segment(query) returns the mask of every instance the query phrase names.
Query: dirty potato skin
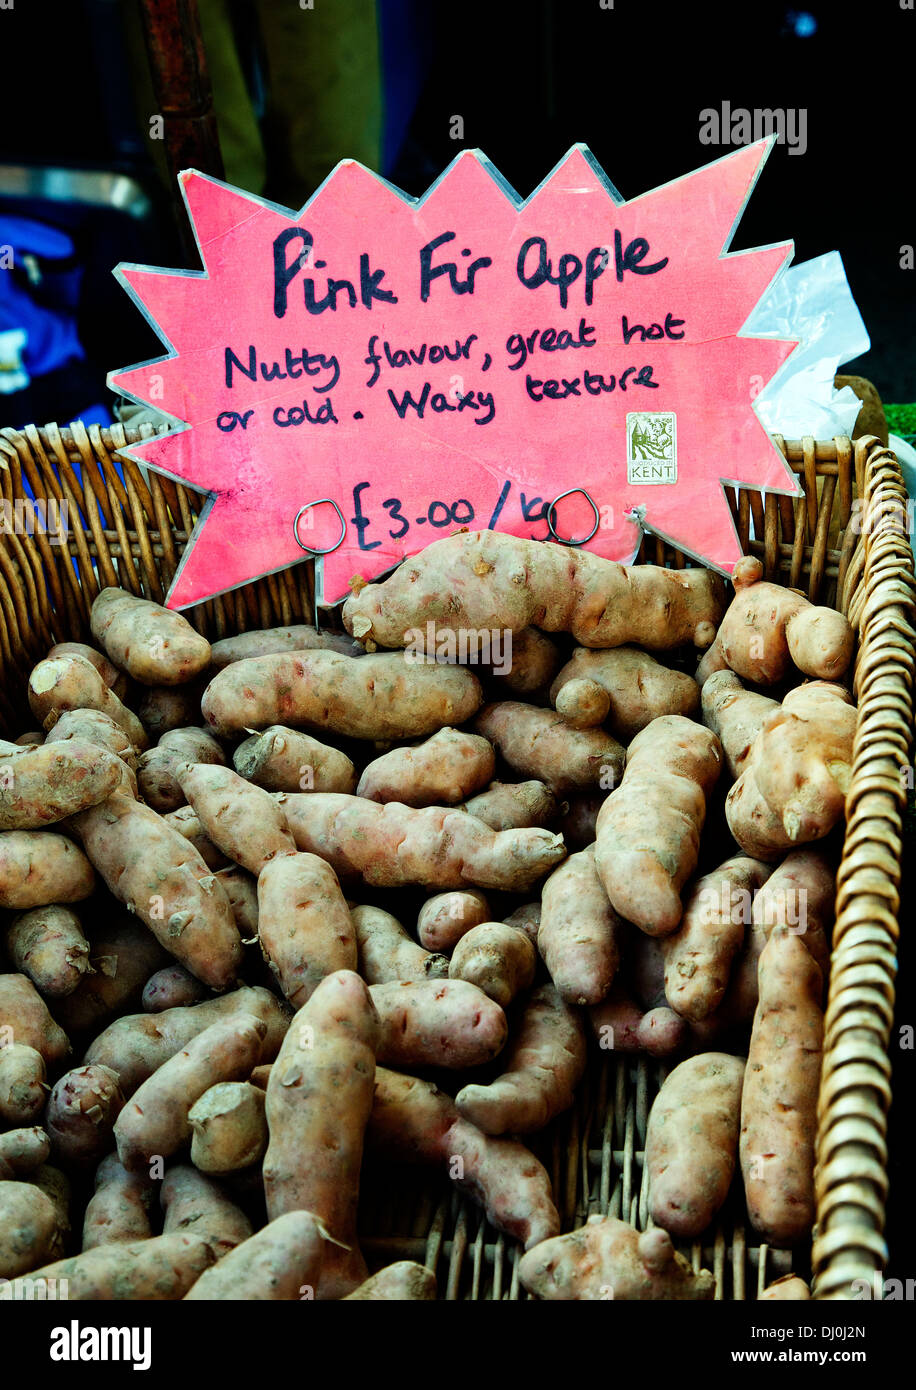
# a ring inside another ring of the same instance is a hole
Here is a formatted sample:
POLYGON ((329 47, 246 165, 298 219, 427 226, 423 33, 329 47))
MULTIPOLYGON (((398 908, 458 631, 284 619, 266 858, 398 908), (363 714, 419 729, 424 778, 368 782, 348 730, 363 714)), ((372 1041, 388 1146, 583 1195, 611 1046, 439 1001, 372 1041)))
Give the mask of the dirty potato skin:
POLYGON ((185 1301, 261 1301, 300 1300, 319 1286, 326 1244, 319 1224, 310 1212, 294 1210, 278 1217, 225 1255, 218 1263, 203 1273, 185 1296, 185 1301))
POLYGON ((503 1009, 475 985, 460 979, 385 983, 370 987, 370 995, 378 1012, 380 1027, 377 1055, 380 1064, 395 1067, 436 1066, 457 1069, 484 1064, 498 1054, 506 1042, 508 1027, 503 1009))
POLYGON ((317 1299, 338 1299, 355 1290, 369 1275, 357 1242, 356 1219, 364 1136, 372 1105, 376 1049, 381 1028, 369 989, 355 972, 339 971, 323 980, 305 1006, 294 1016, 267 1084, 266 1113, 270 1138, 263 1169, 268 1221, 294 1210, 310 1211, 343 1246, 328 1243, 317 1299))
POLYGON ((369 763, 363 771, 356 789, 358 795, 377 802, 395 801, 414 807, 437 805, 457 805, 487 785, 493 777, 495 762, 494 749, 485 738, 448 727, 439 730, 423 743, 410 747, 394 749, 369 763))
POLYGON ((402 563, 386 581, 361 586, 343 605, 344 627, 362 642, 371 640, 385 647, 406 647, 430 620, 440 630, 509 628, 514 632, 533 625, 546 632, 569 631, 583 647, 615 647, 632 642, 651 650, 672 649, 689 642, 705 649, 712 641, 726 605, 723 580, 705 568, 673 570, 648 565, 622 566, 584 551, 487 530, 460 534, 435 542, 402 563))
POLYGON ((558 809, 557 799, 544 783, 534 779, 518 783, 503 783, 495 780, 484 790, 464 803, 465 810, 495 830, 500 830, 547 826, 556 816, 558 809))
POLYGON ((210 663, 210 643, 179 613, 148 600, 141 599, 119 588, 109 587, 99 593, 92 605, 91 624, 93 634, 108 656, 119 668, 144 685, 181 685, 203 672, 210 663))
POLYGON ((161 815, 120 792, 98 806, 81 813, 70 822, 81 840, 85 852, 115 897, 133 910, 150 929, 162 946, 202 982, 219 991, 233 985, 242 961, 242 945, 226 893, 189 841, 172 828, 161 815))
POLYGON ((455 946, 448 969, 449 979, 467 981, 475 985, 502 1008, 507 1008, 514 998, 533 984, 537 963, 537 953, 527 933, 521 929, 499 922, 487 922, 472 928, 455 946))
POLYGON ((0 1279, 12 1279, 31 1272, 36 1266, 62 1253, 64 1246, 58 1211, 53 1201, 42 1191, 31 1183, 13 1180, 2 1180, 0 1184, 0 1279))
POLYGON ((67 1280, 68 1301, 160 1301, 181 1299, 197 1279, 214 1261, 213 1251, 206 1240, 192 1235, 171 1233, 135 1242, 112 1242, 31 1271, 32 1279, 67 1280))
MULTIPOLYGON (((37 1119, 45 1105, 46 1095, 46 1067, 43 1055, 35 1048, 22 1043, 15 1042, 0 1048, 0 1120, 11 1126, 26 1126, 37 1119)), ((7 1026, 0 1017, 0 1027, 7 1026)))
POLYGON ((115 1122, 114 1134, 121 1163, 131 1172, 147 1166, 153 1154, 167 1159, 192 1138, 189 1111, 195 1102, 216 1082, 245 1079, 259 1062, 267 1024, 251 1014, 215 1022, 162 1065, 128 1100, 115 1122))
POLYGON ((100 1065, 77 1067, 59 1079, 50 1094, 44 1123, 54 1147, 55 1157, 77 1167, 88 1162, 97 1162, 111 1146, 113 1127, 124 1104, 117 1073, 110 1068, 100 1065))
POLYGON ((583 1005, 596 1004, 607 995, 618 969, 624 924, 611 905, 596 867, 594 846, 572 855, 554 870, 543 886, 540 922, 537 937, 538 950, 561 997, 570 1004, 583 1005))
POLYGON ((592 1216, 584 1227, 540 1244, 524 1256, 518 1270, 523 1287, 541 1299, 588 1301, 610 1299, 617 1301, 705 1301, 713 1298, 716 1285, 712 1274, 704 1270, 696 1275, 685 1258, 674 1250, 668 1233, 658 1228, 640 1233, 633 1227, 613 1217, 592 1216))
POLYGON ((298 792, 302 791, 355 793, 358 777, 353 762, 344 753, 300 731, 278 726, 272 726, 242 741, 233 754, 233 764, 239 775, 268 791, 283 792, 298 792))
POLYGON ((653 1222, 678 1238, 692 1238, 704 1232, 726 1199, 736 1165, 745 1059, 715 1052, 705 1052, 680 1063, 669 1075, 652 1105, 647 1128, 645 1160, 649 1170, 649 1206, 653 1222))
POLYGON ((15 967, 30 978, 44 997, 59 998, 71 994, 92 970, 89 959, 90 947, 83 933, 80 920, 71 909, 58 904, 34 909, 15 918, 10 925, 6 941, 7 950, 15 967))
POLYGON ((294 1008, 301 1008, 324 978, 338 970, 355 971, 358 963, 357 937, 348 907, 333 869, 317 855, 302 853, 278 854, 265 865, 258 878, 258 932, 261 949, 285 996, 294 1008))
POLYGON ((359 956, 359 972, 369 985, 398 981, 437 979, 445 978, 449 972, 449 962, 447 956, 428 951, 412 938, 392 914, 374 906, 360 905, 351 909, 350 915, 356 934, 359 956))
POLYGON ((753 896, 773 871, 768 864, 743 856, 734 856, 710 873, 697 880, 688 893, 681 922, 675 932, 660 941, 665 967, 665 988, 667 1001, 675 1011, 692 1022, 701 1022, 717 1008, 725 996, 734 962, 751 925, 753 896))
POLYGON ((401 1261, 386 1267, 371 1277, 344 1301, 435 1301, 437 1288, 435 1275, 429 1268, 411 1261, 401 1261))
POLYGON ((814 1171, 818 1097, 822 1056, 824 1021, 820 1003, 822 987, 821 971, 799 937, 775 927, 761 954, 759 965, 759 999, 750 1042, 741 1113, 740 1157, 749 1214, 753 1226, 767 1242, 781 1249, 808 1236, 815 1216, 814 1171))
POLYGON ((278 799, 298 848, 324 857, 342 880, 358 875, 374 886, 391 887, 415 884, 430 888, 456 889, 470 886, 524 892, 566 855, 562 838, 546 830, 534 828, 496 832, 459 808, 435 807, 416 809, 396 803, 379 804, 362 798, 336 794, 282 794, 278 799))
POLYGON ((219 738, 274 725, 320 730, 360 739, 381 740, 422 737, 448 725, 462 725, 482 704, 481 686, 475 675, 465 667, 411 662, 401 653, 381 653, 355 658, 328 651, 298 652, 240 660, 217 674, 204 693, 201 708, 208 725, 219 738))
POLYGON ((528 1249, 558 1232, 561 1225, 547 1172, 535 1156, 517 1140, 488 1136, 460 1116, 452 1099, 431 1082, 380 1067, 376 1070, 375 1093, 367 1134, 367 1149, 386 1161, 442 1167, 456 1186, 485 1210, 489 1222, 528 1249))
POLYGON ((461 1115, 486 1133, 493 1135, 533 1133, 543 1128, 553 1118, 573 1103, 574 1091, 584 1072, 587 1059, 586 1035, 580 1015, 565 1003, 553 985, 543 985, 532 991, 525 1003, 518 1029, 504 1055, 505 1063, 500 1075, 487 1085, 468 1084, 457 1094, 455 1103, 461 1115))
POLYGON ((95 1190, 87 1206, 84 1218, 82 1238, 82 1252, 104 1245, 146 1240, 153 1235, 150 1215, 155 1186, 147 1171, 131 1174, 124 1168, 116 1152, 107 1154, 98 1165, 95 1176, 95 1190))
POLYGON ((0 741, 0 831, 38 829, 61 820, 103 800, 114 791, 120 780, 120 761, 111 753, 87 740, 49 741, 39 746, 19 746, 0 741))

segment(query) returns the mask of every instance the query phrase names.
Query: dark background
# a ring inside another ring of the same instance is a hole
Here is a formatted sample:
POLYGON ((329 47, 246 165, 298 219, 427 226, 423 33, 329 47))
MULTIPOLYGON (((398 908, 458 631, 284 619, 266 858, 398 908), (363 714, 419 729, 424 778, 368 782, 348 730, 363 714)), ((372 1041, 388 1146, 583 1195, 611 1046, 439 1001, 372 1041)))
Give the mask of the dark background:
MULTIPOLYGON (((623 196, 632 197, 728 152, 699 144, 699 111, 728 100, 734 108, 807 108, 807 152, 775 148, 755 189, 732 248, 795 239, 796 261, 838 248, 871 336, 873 349, 853 365, 874 380, 885 401, 912 401, 916 395, 910 342, 916 304, 916 271, 900 270, 900 246, 916 240, 912 191, 912 79, 916 42, 916 13, 900 9, 898 0, 849 5, 826 0, 804 0, 798 7, 762 0, 749 4, 619 0, 607 11, 595 0, 464 0, 458 3, 378 0, 386 123, 381 171, 412 194, 420 194, 464 145, 481 147, 522 195, 529 193, 575 141, 587 143, 623 196), (464 143, 449 139, 450 117, 464 117, 464 143)), ((136 5, 107 0, 15 0, 14 10, 0 12, 5 118, 0 127, 0 159, 125 169, 138 177, 157 201, 156 217, 143 228, 115 221, 91 237, 86 334, 91 354, 103 371, 160 349, 108 275, 116 259, 148 256, 162 264, 189 264, 174 236, 177 201, 154 168, 136 100, 137 72, 124 35, 136 26, 136 5)), ((245 0, 231 5, 253 83, 270 89, 270 75, 257 51, 257 7, 245 0)), ((285 187, 266 191, 299 207, 314 189, 285 187)), ((263 0, 266 5, 295 6, 296 0, 263 0)), ((309 91, 293 94, 307 111, 309 91)))

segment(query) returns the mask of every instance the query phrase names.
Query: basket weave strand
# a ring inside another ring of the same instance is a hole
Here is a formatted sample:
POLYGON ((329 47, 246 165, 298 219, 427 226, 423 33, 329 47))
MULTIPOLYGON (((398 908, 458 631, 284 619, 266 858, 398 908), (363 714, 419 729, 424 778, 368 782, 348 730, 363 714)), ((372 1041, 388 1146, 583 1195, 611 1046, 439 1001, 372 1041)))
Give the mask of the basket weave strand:
MULTIPOLYGON (((844 610, 860 637, 853 679, 858 700, 854 766, 847 798, 847 828, 840 872, 819 1113, 816 1235, 811 1253, 816 1298, 852 1298, 852 1280, 869 1277, 885 1263, 884 1211, 887 1189, 886 1113, 890 1100, 888 1045, 893 1020, 904 768, 908 767, 913 723, 915 582, 906 526, 906 499, 897 460, 875 440, 786 441, 773 437, 805 489, 800 499, 725 487, 742 550, 761 558, 767 579, 799 588, 812 600, 844 610), (860 507, 865 527, 852 524, 860 507)), ((118 453, 154 430, 75 425, 0 431, 0 495, 10 509, 28 497, 68 503, 72 528, 64 539, 4 525, 0 541, 0 732, 13 737, 33 724, 25 694, 29 670, 56 641, 89 639, 89 610, 97 589, 113 583, 159 601, 167 591, 205 500, 195 491, 141 468, 118 453)), ((531 1143, 550 1173, 564 1231, 599 1213, 625 1218, 641 1229, 650 1224, 644 1148, 648 1113, 668 1070, 662 1063, 608 1054, 594 1055, 571 1110, 531 1143)), ((369 1168, 361 1201, 360 1237, 370 1261, 419 1259, 436 1272, 442 1298, 524 1300, 518 1274, 520 1252, 442 1178, 369 1168)), ((695 1266, 714 1271, 717 1299, 754 1299, 772 1280, 793 1269, 807 1275, 808 1250, 779 1251, 759 1242, 734 1191, 711 1231, 681 1248, 695 1266)), ((187 611, 188 619, 212 640, 252 628, 312 621, 312 562, 306 561, 187 611)), ((645 536, 639 560, 683 567, 689 559, 659 537, 645 536)))

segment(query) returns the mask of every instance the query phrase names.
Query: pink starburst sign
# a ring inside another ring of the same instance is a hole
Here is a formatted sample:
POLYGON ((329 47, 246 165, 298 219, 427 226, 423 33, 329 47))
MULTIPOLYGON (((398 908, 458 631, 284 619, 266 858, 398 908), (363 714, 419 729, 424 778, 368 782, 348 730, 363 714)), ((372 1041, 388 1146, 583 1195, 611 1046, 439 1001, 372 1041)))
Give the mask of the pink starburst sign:
POLYGON ((576 145, 528 199, 521 200, 479 151, 463 151, 421 199, 410 198, 356 162, 341 162, 298 215, 190 170, 179 177, 205 269, 199 273, 123 265, 115 272, 164 340, 167 356, 110 374, 112 388, 163 411, 175 428, 132 449, 136 460, 210 495, 167 597, 171 608, 184 608, 320 552, 322 602, 338 602, 355 574, 371 581, 428 543, 463 526, 579 542, 608 559, 631 560, 644 527, 726 573, 741 554, 722 481, 797 495, 795 479, 754 413, 753 401, 793 351, 795 342, 742 336, 742 325, 792 254, 792 243, 729 254, 729 241, 773 140, 759 142, 625 203, 585 147, 576 145))

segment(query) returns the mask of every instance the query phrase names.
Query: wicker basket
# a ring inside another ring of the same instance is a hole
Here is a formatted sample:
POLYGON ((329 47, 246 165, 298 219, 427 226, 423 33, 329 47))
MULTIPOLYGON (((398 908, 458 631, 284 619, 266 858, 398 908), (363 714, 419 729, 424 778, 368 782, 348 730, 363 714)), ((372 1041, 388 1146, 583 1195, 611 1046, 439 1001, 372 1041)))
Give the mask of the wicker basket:
MULTIPOLYGON (((858 723, 831 964, 818 1140, 817 1227, 811 1250, 776 1251, 756 1242, 735 1192, 714 1229, 684 1252, 715 1272, 718 1299, 752 1299, 765 1284, 792 1268, 814 1276, 816 1298, 851 1298, 851 1280, 871 1277, 885 1265, 886 1114, 890 1098, 888 1043, 893 1014, 902 813, 912 733, 916 586, 907 532, 906 496, 897 460, 876 439, 789 442, 776 441, 801 480, 806 496, 796 501, 743 489, 726 489, 743 547, 763 560, 767 576, 846 612, 859 636, 854 678, 858 723)), ((152 432, 74 426, 0 430, 0 483, 5 501, 0 556, 0 726, 15 734, 31 724, 24 692, 29 669, 55 641, 87 638, 90 605, 99 587, 113 583, 161 601, 202 504, 203 497, 121 458, 121 478, 114 464, 117 451, 152 432), (71 527, 66 542, 9 524, 30 494, 44 503, 68 503, 71 527)), ((616 1214, 642 1228, 648 1220, 643 1150, 648 1112, 665 1071, 659 1063, 609 1057, 594 1061, 578 1092, 576 1106, 539 1138, 538 1150, 552 1176, 564 1229, 572 1229, 594 1212, 616 1214)), ((498 1299, 526 1297, 517 1280, 518 1249, 496 1234, 476 1208, 424 1174, 372 1170, 363 1186, 361 1229, 370 1263, 413 1257, 436 1269, 444 1298, 498 1299)), ((311 563, 305 562, 193 609, 189 619, 212 639, 255 627, 311 620, 313 593, 311 563)), ((652 537, 643 543, 641 560, 684 566, 685 556, 652 537)))

